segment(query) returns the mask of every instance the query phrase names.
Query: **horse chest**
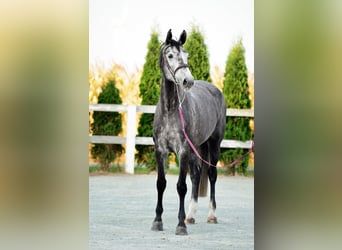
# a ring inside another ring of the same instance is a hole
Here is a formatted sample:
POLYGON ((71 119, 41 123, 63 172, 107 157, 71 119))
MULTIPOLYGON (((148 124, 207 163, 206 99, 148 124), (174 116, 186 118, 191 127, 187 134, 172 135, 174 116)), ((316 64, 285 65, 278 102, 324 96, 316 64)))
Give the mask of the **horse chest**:
POLYGON ((175 152, 176 151, 177 151, 182 139, 181 136, 181 132, 180 128, 178 128, 176 124, 178 124, 172 119, 165 119, 162 128, 159 133, 158 138, 159 144, 163 145, 163 147, 175 152))

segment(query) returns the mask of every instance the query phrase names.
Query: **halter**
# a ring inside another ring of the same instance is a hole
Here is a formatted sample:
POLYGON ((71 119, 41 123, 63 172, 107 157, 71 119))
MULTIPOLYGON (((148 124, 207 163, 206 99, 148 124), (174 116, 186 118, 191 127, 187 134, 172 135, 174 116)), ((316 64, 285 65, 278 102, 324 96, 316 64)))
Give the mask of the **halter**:
POLYGON ((167 48, 172 46, 168 45, 170 46, 166 46, 163 50, 163 54, 164 60, 166 63, 167 69, 168 67, 169 72, 173 78, 174 82, 177 84, 179 84, 177 80, 176 79, 175 75, 178 70, 182 68, 189 68, 189 65, 184 63, 180 64, 173 72, 171 68, 171 67, 168 62, 166 58, 165 57, 165 53, 164 53, 167 48))
POLYGON ((180 108, 185 98, 186 93, 184 93, 183 97, 181 100, 179 93, 178 86, 179 84, 175 76, 177 71, 182 68, 190 68, 188 64, 183 63, 178 66, 173 72, 171 68, 171 67, 168 62, 168 61, 165 57, 165 51, 168 47, 172 47, 170 46, 171 45, 167 46, 163 49, 163 57, 167 67, 176 85, 176 89, 179 103, 179 106, 180 108))

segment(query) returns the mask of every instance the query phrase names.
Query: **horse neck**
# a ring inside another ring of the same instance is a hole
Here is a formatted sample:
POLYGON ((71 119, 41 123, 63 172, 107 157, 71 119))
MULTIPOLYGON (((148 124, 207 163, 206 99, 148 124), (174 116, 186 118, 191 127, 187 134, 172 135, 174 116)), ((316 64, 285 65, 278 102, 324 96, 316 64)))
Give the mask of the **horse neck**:
POLYGON ((162 108, 165 112, 170 112, 178 110, 179 105, 179 101, 177 93, 177 87, 175 83, 166 79, 163 77, 162 85, 161 90, 161 97, 160 95, 162 108))

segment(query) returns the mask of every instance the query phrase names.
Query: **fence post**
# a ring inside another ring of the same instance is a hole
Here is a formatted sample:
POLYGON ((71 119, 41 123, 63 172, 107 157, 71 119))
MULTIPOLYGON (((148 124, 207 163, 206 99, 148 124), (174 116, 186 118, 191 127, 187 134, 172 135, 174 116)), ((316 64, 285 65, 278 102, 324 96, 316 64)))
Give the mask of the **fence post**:
POLYGON ((134 174, 135 152, 135 146, 136 126, 136 106, 134 105, 128 105, 127 108, 127 123, 126 150, 126 164, 125 169, 126 173, 133 174, 134 174))

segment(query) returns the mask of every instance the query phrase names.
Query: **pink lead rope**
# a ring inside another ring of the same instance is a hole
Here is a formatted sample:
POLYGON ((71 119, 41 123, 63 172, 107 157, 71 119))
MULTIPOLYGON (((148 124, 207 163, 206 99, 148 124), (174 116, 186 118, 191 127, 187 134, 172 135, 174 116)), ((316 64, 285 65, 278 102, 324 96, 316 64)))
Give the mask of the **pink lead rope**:
MULTIPOLYGON (((182 128, 183 133, 186 139, 186 140, 198 158, 202 161, 210 166, 216 167, 216 166, 207 161, 203 159, 190 139, 187 134, 185 130, 185 124, 181 106, 179 106, 179 114, 181 122, 182 128)), ((250 150, 246 153, 232 162, 227 165, 227 167, 232 167, 242 160, 244 158, 250 153, 253 151, 254 151, 254 141, 252 141, 252 146, 250 150)))

